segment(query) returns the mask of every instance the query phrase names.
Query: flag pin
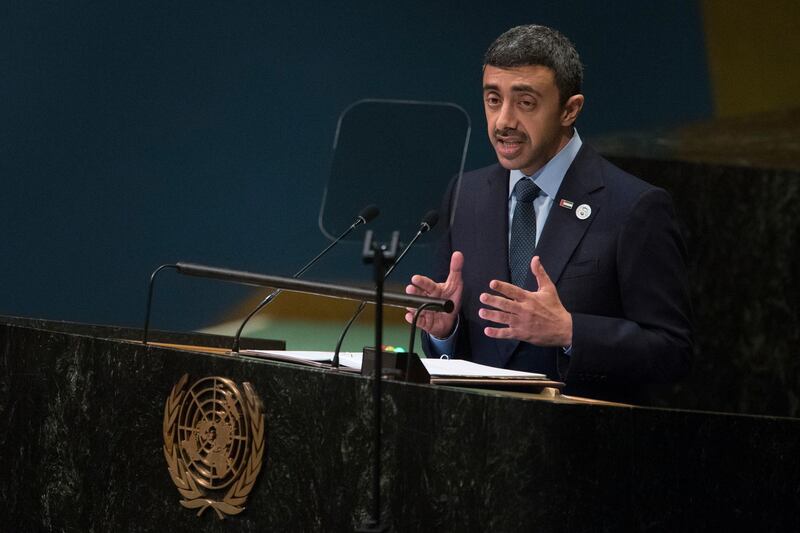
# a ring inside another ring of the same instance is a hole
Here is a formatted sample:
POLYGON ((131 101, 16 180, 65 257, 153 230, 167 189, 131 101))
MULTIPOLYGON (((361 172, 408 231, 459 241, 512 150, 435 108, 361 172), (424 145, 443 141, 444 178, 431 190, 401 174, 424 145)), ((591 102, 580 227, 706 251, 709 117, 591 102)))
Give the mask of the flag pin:
POLYGON ((570 201, 565 199, 561 199, 559 203, 559 206, 567 209, 572 209, 574 204, 570 201))
POLYGON ((584 220, 590 217, 592 211, 590 206, 587 204, 581 204, 576 210, 576 217, 580 220, 584 220))

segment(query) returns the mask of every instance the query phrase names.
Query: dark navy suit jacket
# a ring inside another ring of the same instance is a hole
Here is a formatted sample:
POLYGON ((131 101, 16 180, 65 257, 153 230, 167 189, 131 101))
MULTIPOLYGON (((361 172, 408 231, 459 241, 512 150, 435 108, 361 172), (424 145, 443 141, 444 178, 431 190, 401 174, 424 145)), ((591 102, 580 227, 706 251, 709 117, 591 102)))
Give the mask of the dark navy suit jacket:
MULTIPOLYGON (((479 297, 492 279, 509 281, 508 248, 508 171, 498 164, 463 174, 460 187, 451 186, 442 211, 454 218, 438 252, 436 280, 446 279, 452 250, 464 253, 464 292, 454 356, 493 366, 543 373, 567 383, 566 393, 620 401, 640 401, 642 384, 676 381, 688 371, 692 352, 691 312, 685 262, 685 249, 674 216, 671 199, 666 192, 620 170, 584 144, 567 172, 544 227, 535 252, 555 284, 561 301, 573 317, 573 345, 569 357, 559 348, 538 347, 524 342, 487 338, 482 331, 490 323, 478 317, 479 297), (591 207, 591 215, 583 221, 576 216, 577 207, 585 204, 591 207), (559 206, 560 199, 571 201, 572 209, 559 206)), ((536 279, 529 273, 524 289, 536 290, 536 279)), ((424 350, 430 354, 429 340, 424 336, 424 350)))

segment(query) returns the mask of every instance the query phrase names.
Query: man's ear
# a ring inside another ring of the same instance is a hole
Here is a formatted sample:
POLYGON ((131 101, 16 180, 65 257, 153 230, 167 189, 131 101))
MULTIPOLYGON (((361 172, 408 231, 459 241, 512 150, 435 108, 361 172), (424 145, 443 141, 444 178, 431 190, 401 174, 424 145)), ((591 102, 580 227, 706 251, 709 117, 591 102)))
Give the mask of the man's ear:
POLYGON ((561 115, 561 125, 565 127, 572 126, 577 119, 582 109, 584 102, 584 96, 581 94, 577 94, 570 97, 564 105, 561 115))

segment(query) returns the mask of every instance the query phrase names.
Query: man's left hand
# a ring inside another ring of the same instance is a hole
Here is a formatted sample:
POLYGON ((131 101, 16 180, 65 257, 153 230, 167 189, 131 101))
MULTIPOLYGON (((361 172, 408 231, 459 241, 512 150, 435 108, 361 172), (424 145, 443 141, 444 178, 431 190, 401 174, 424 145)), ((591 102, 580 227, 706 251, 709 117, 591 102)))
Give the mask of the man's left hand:
POLYGON ((489 287, 500 295, 485 293, 480 294, 480 302, 495 309, 480 308, 478 315, 482 318, 506 326, 498 328, 486 327, 484 331, 487 336, 502 339, 514 339, 540 346, 553 346, 566 347, 572 345, 572 317, 560 302, 555 286, 545 271, 538 256, 534 256, 531 262, 531 269, 538 283, 538 290, 533 293, 509 283, 496 280, 491 281, 489 287))

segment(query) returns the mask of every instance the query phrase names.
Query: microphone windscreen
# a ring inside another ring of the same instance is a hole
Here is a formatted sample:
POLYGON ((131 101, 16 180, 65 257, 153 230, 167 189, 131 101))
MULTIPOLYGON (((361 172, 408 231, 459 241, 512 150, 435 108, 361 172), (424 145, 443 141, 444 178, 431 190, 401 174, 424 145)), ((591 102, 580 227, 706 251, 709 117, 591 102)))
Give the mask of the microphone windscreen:
POLYGON ((429 210, 425 215, 422 220, 421 225, 427 225, 428 229, 429 230, 436 226, 438 222, 439 218, 439 214, 437 210, 429 210))
POLYGON ((362 209, 358 216, 363 219, 365 224, 370 222, 380 214, 379 208, 375 204, 370 204, 362 209))

